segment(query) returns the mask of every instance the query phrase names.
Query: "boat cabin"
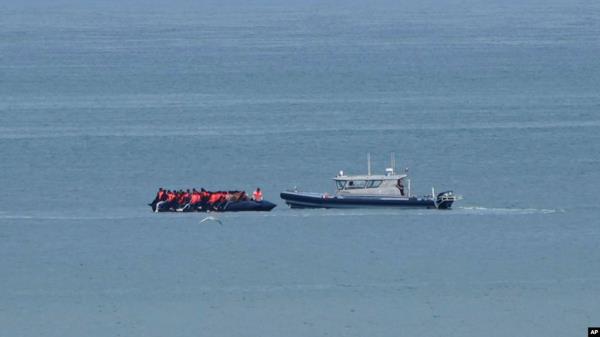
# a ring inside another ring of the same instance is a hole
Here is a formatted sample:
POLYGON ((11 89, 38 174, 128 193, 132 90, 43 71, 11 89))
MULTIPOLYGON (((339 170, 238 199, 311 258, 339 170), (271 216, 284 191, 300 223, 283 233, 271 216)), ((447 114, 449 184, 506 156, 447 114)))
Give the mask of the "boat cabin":
POLYGON ((344 175, 343 171, 340 171, 340 174, 333 179, 336 185, 336 194, 341 195, 379 195, 402 196, 410 196, 410 181, 407 174, 396 174, 389 168, 386 175, 360 175, 350 176, 344 175))

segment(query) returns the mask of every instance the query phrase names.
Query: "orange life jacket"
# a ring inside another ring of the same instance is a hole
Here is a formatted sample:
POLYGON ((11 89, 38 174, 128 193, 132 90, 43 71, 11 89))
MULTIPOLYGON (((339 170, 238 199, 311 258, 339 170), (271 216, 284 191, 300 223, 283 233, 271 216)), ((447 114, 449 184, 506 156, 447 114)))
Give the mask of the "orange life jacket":
POLYGON ((192 193, 191 199, 190 203, 193 204, 197 203, 201 201, 201 197, 200 193, 194 192, 196 193, 192 193))
POLYGON ((221 197, 221 194, 219 193, 214 193, 210 195, 209 202, 209 203, 213 204, 212 203, 218 202, 221 197))
POLYGON ((185 193, 181 193, 178 198, 178 203, 181 204, 185 204, 188 199, 189 196, 187 192, 183 192, 185 193))
POLYGON ((176 194, 172 192, 168 193, 167 194, 167 201, 171 202, 175 200, 176 198, 176 194))

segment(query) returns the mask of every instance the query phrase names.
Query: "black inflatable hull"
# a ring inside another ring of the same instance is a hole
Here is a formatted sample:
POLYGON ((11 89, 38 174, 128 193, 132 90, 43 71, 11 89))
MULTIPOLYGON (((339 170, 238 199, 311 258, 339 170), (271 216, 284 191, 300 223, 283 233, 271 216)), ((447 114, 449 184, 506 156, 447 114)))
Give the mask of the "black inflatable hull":
POLYGON ((436 206, 433 200, 428 198, 406 197, 392 197, 360 196, 331 196, 314 193, 290 192, 281 192, 280 197, 292 208, 353 208, 376 207, 391 207, 414 208, 428 208, 449 209, 452 205, 452 201, 445 201, 436 206))
MULTIPOLYGON (((201 207, 194 209, 190 208, 183 210, 184 209, 179 210, 172 207, 161 207, 157 212, 205 212, 209 211, 222 212, 230 212, 253 211, 270 211, 277 206, 275 204, 265 200, 259 202, 251 200, 245 200, 247 201, 228 202, 213 208, 207 206, 201 207)), ((153 211, 155 210, 155 205, 154 207, 152 203, 148 205, 152 207, 153 211)))
POLYGON ((223 207, 223 212, 229 212, 252 211, 270 211, 277 206, 275 204, 265 200, 259 202, 255 201, 244 201, 228 203, 223 207))

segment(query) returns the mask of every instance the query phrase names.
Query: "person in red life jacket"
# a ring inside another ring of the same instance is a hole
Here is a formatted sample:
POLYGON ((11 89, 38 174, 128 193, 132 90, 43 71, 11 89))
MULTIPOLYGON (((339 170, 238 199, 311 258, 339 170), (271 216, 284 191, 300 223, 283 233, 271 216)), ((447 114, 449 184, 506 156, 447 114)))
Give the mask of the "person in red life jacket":
POLYGON ((189 203, 191 199, 191 192, 188 188, 186 191, 181 194, 180 201, 180 206, 183 207, 184 207, 189 204, 189 203))
POLYGON ((260 188, 257 188, 253 193, 253 198, 251 198, 255 201, 260 202, 263 200, 263 196, 260 188))
POLYGON ((186 192, 182 193, 179 200, 180 207, 181 211, 192 211, 191 206, 192 192, 188 189, 187 188, 186 192))
POLYGON ((173 207, 174 205, 176 196, 174 192, 170 190, 163 190, 162 200, 157 203, 155 209, 153 211, 158 212, 164 209, 167 210, 173 207))
POLYGON ((220 211, 224 209, 229 200, 230 194, 230 193, 226 191, 222 191, 220 197, 216 206, 216 209, 220 211))
POLYGON ((156 210, 156 206, 159 201, 162 201, 165 194, 165 192, 161 186, 158 191, 156 195, 154 200, 149 204, 152 208, 153 212, 154 211, 156 210))
POLYGON ((202 197, 202 195, 194 188, 192 191, 189 204, 192 210, 197 210, 197 209, 200 205, 202 197))
POLYGON ((229 192, 220 192, 220 196, 215 206, 215 210, 223 210, 228 201, 229 192))
POLYGON ((167 201, 166 199, 167 207, 170 208, 176 208, 177 206, 177 193, 174 189, 173 191, 169 191, 167 194, 167 201))
POLYGON ((186 205, 183 208, 184 211, 193 211, 197 210, 197 207, 200 201, 200 195, 198 191, 194 188, 190 193, 188 189, 188 201, 186 205))
POLYGON ((180 198, 180 192, 177 190, 173 190, 174 195, 174 199, 171 201, 174 209, 177 209, 179 205, 178 206, 178 202, 180 198))
POLYGON ((198 209, 201 210, 206 211, 208 208, 209 199, 211 194, 203 188, 202 187, 199 193, 200 193, 200 201, 198 209))
POLYGON ((180 208, 184 205, 185 205, 184 192, 181 188, 180 190, 176 192, 175 204, 174 207, 176 210, 180 208))
POLYGON ((211 209, 216 210, 216 208, 220 200, 222 195, 221 192, 210 192, 207 204, 208 204, 208 208, 211 209))

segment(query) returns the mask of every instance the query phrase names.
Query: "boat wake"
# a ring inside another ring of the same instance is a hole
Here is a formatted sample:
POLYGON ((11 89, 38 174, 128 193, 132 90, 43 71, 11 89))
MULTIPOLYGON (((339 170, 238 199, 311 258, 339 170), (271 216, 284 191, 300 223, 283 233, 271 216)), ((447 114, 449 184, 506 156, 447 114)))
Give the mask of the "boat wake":
MULTIPOLYGON (((433 217, 462 216, 491 216, 533 215, 538 214, 543 215, 565 213, 565 209, 523 208, 493 208, 477 206, 454 207, 450 210, 419 209, 367 208, 345 209, 290 209, 284 208, 270 212, 219 213, 220 217, 226 219, 287 218, 341 217, 366 217, 429 216, 433 217)), ((106 215, 99 214, 81 215, 52 214, 35 212, 31 213, 13 213, 0 211, 0 220, 54 220, 77 221, 112 220, 128 220, 156 218, 151 214, 142 214, 136 211, 130 213, 106 215)), ((169 219, 183 219, 198 218, 198 213, 180 213, 178 217, 169 219)))
POLYGON ((370 209, 368 208, 344 209, 288 209, 282 208, 281 210, 268 213, 244 214, 228 214, 223 216, 236 218, 239 217, 297 217, 301 218, 322 217, 374 217, 387 216, 391 217, 398 216, 431 216, 435 217, 440 216, 444 217, 451 216, 463 216, 467 215, 472 216, 507 215, 505 216, 518 215, 551 214, 566 212, 562 209, 513 208, 492 208, 477 206, 467 206, 463 207, 456 207, 450 210, 420 209, 403 209, 381 208, 370 209))
POLYGON ((462 214, 487 215, 518 215, 539 214, 543 214, 564 213, 564 209, 547 209, 525 208, 489 208, 477 206, 465 206, 463 207, 458 207, 454 209, 457 213, 462 214))

